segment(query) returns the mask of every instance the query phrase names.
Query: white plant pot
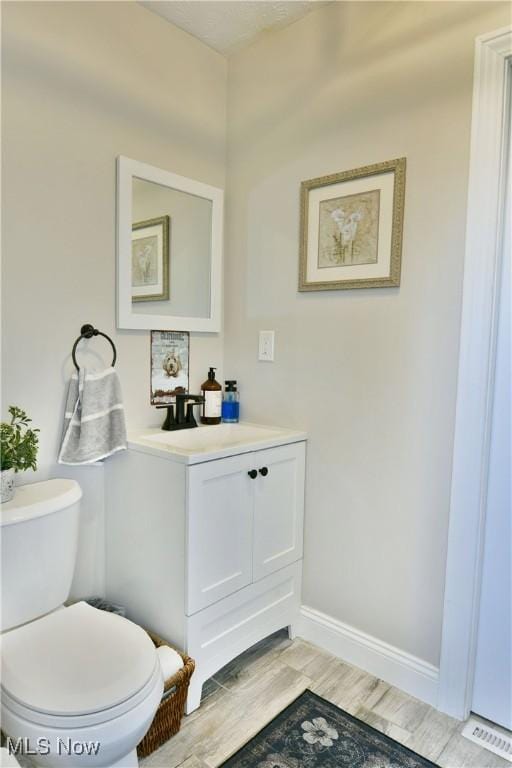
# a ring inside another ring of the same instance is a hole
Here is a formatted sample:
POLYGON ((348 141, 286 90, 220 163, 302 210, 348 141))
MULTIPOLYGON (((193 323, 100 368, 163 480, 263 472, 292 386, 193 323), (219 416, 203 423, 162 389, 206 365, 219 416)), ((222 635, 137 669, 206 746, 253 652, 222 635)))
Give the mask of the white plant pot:
POLYGON ((12 468, 0 471, 0 502, 3 503, 10 501, 14 497, 15 491, 14 481, 15 473, 14 469, 12 468))

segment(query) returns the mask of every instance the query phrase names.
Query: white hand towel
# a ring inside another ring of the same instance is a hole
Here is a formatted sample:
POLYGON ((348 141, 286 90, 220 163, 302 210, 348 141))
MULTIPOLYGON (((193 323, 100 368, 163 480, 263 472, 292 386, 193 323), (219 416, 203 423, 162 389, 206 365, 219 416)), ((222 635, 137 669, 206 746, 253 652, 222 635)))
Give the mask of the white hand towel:
POLYGON ((61 448, 58 459, 59 463, 73 465, 89 464, 107 457, 118 451, 126 448, 126 427, 119 379, 114 368, 110 367, 101 372, 88 372, 82 368, 78 374, 74 372, 70 381, 66 406, 64 428, 61 448))

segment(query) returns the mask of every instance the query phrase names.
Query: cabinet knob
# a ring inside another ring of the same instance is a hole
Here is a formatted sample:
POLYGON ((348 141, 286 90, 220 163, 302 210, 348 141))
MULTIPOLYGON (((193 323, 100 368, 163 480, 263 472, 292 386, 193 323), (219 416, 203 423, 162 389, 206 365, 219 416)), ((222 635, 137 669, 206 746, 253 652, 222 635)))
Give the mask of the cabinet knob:
POLYGON ((251 479, 255 479, 256 478, 258 473, 256 469, 251 469, 253 470, 248 471, 248 474, 251 479))
POLYGON ((259 473, 264 477, 268 475, 269 471, 267 467, 263 467, 259 469, 259 473))

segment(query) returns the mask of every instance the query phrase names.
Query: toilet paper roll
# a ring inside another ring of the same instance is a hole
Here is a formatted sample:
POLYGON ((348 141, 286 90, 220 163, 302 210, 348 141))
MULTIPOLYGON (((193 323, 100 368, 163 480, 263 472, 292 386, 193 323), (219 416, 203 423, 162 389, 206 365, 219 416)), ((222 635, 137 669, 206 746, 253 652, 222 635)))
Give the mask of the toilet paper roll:
POLYGON ((164 681, 168 680, 180 669, 184 666, 182 658, 176 651, 168 646, 158 646, 157 652, 161 667, 164 681))

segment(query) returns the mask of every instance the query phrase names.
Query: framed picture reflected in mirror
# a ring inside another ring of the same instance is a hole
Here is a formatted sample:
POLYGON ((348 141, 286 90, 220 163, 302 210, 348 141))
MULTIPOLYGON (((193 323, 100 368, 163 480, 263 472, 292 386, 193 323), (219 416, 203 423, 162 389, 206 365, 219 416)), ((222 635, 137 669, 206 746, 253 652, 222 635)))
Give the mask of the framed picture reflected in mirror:
POLYGON ((166 215, 160 217, 134 223, 132 227, 132 262, 131 266, 132 286, 132 302, 155 301, 169 300, 169 267, 170 217, 166 215))

